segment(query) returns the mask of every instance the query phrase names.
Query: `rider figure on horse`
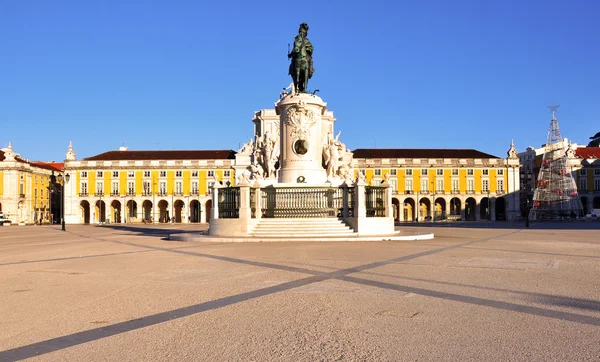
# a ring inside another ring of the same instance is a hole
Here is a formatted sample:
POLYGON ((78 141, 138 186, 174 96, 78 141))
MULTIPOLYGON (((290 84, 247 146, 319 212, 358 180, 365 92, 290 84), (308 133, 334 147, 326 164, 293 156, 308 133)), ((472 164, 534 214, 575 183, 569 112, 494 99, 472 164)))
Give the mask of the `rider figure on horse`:
POLYGON ((291 53, 288 53, 288 58, 292 59, 289 69, 289 73, 292 77, 296 91, 299 92, 306 92, 308 81, 312 76, 314 72, 312 57, 313 50, 314 50, 313 46, 307 37, 308 29, 309 29, 308 24, 304 22, 300 25, 299 34, 295 37, 293 49, 291 53))

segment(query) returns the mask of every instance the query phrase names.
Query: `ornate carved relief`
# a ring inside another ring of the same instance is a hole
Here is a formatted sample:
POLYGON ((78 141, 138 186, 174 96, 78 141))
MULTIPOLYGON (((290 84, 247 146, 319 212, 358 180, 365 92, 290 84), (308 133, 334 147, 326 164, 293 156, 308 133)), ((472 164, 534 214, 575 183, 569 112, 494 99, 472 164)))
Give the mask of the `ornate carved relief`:
POLYGON ((297 140, 305 140, 309 138, 311 133, 311 128, 317 123, 315 111, 305 108, 305 102, 300 101, 296 106, 290 108, 287 113, 286 124, 291 127, 290 137, 292 138, 293 142, 297 140))

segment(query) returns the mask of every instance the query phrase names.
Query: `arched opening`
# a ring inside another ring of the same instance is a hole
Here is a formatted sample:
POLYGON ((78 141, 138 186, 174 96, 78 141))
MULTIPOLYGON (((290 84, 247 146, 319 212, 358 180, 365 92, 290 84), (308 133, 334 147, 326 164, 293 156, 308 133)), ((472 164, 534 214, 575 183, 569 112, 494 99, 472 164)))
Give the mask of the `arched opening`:
POLYGON ((182 221, 182 216, 185 205, 183 201, 179 200, 176 200, 174 203, 174 214, 175 222, 177 223, 181 223, 182 221))
POLYGON ((455 197, 450 200, 450 217, 451 215, 453 219, 460 219, 461 215, 461 210, 462 210, 460 198, 455 197))
POLYGON ((419 211, 418 220, 422 221, 431 220, 431 203, 429 199, 427 198, 421 198, 419 201, 419 211))
POLYGON ((158 202, 159 212, 159 222, 165 223, 170 221, 170 217, 168 209, 169 203, 165 200, 161 200, 158 202))
POLYGON ((435 220, 442 220, 446 219, 446 214, 445 209, 446 211, 446 200, 442 198, 438 198, 435 200, 434 211, 435 220))
POLYGON ((143 221, 145 222, 152 223, 153 221, 153 217, 152 213, 153 205, 151 201, 150 200, 146 200, 142 202, 143 216, 143 221))
POLYGON ((83 200, 80 204, 81 216, 82 219, 85 225, 90 223, 90 205, 88 201, 87 200, 83 200))
POLYGON ((133 218, 134 219, 138 217, 137 207, 137 203, 133 200, 129 200, 126 205, 127 213, 127 217, 130 223, 131 222, 133 218))
POLYGON ((490 199, 486 197, 485 197, 481 199, 480 204, 480 219, 483 220, 487 220, 491 219, 490 215, 491 217, 490 211, 491 213, 490 204, 490 199))
POLYGON ((97 201, 95 206, 95 210, 96 216, 97 214, 96 220, 98 223, 102 223, 106 222, 106 205, 104 201, 98 200, 100 201, 97 201))
POLYGON ((392 198, 392 202, 393 208, 392 207, 393 213, 393 217, 394 221, 399 221, 399 205, 400 207, 399 200, 396 198, 392 198))
POLYGON ((210 222, 210 216, 212 212, 211 210, 212 208, 212 200, 208 200, 205 204, 205 213, 206 215, 205 222, 208 223, 210 222))
POLYGON ((495 209, 495 217, 496 221, 506 221, 506 202, 504 197, 498 197, 500 198, 496 198, 495 209))
POLYGON ((403 217, 405 221, 414 221, 415 219, 415 201, 411 198, 407 198, 409 199, 405 199, 403 206, 403 217))
POLYGON ((600 209, 600 197, 594 197, 592 204, 593 209, 595 210, 600 209))
POLYGON ((198 200, 192 200, 190 204, 190 218, 192 223, 197 223, 201 222, 201 209, 200 204, 198 200))
POLYGON ((470 197, 465 202, 465 220, 472 221, 476 220, 476 201, 474 198, 470 197))
POLYGON ((117 200, 113 200, 110 205, 110 213, 109 222, 116 223, 121 223, 121 202, 117 200))

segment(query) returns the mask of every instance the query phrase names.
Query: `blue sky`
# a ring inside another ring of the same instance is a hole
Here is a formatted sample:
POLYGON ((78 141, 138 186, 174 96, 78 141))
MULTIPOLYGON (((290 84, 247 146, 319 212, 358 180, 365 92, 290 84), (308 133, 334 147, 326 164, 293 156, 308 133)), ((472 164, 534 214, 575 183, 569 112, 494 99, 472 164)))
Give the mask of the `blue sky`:
POLYGON ((253 111, 273 107, 282 88, 289 85, 287 50, 302 21, 310 25, 308 36, 315 48, 314 61, 315 73, 308 88, 317 89, 337 118, 336 128, 349 148, 474 148, 503 158, 513 137, 518 150, 544 143, 550 121, 548 106, 554 102, 561 105, 557 113, 563 136, 583 144, 600 129, 600 29, 598 1, 448 1, 210 1, 64 1, 3 0, 0 7, 0 147, 12 140, 14 149, 28 159, 61 161, 71 140, 79 159, 118 148, 123 142, 131 149, 235 149, 252 136, 253 111))

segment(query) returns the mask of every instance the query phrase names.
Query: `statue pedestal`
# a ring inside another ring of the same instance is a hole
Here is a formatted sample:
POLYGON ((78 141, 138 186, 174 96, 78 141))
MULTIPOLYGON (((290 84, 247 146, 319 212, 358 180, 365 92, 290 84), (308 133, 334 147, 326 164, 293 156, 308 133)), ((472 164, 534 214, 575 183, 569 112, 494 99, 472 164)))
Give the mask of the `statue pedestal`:
POLYGON ((280 168, 278 178, 279 183, 302 183, 315 184, 324 183, 327 179, 326 172, 323 166, 323 122, 322 117, 326 109, 326 104, 319 96, 303 93, 290 94, 281 99, 276 105, 276 111, 280 118, 280 168))

